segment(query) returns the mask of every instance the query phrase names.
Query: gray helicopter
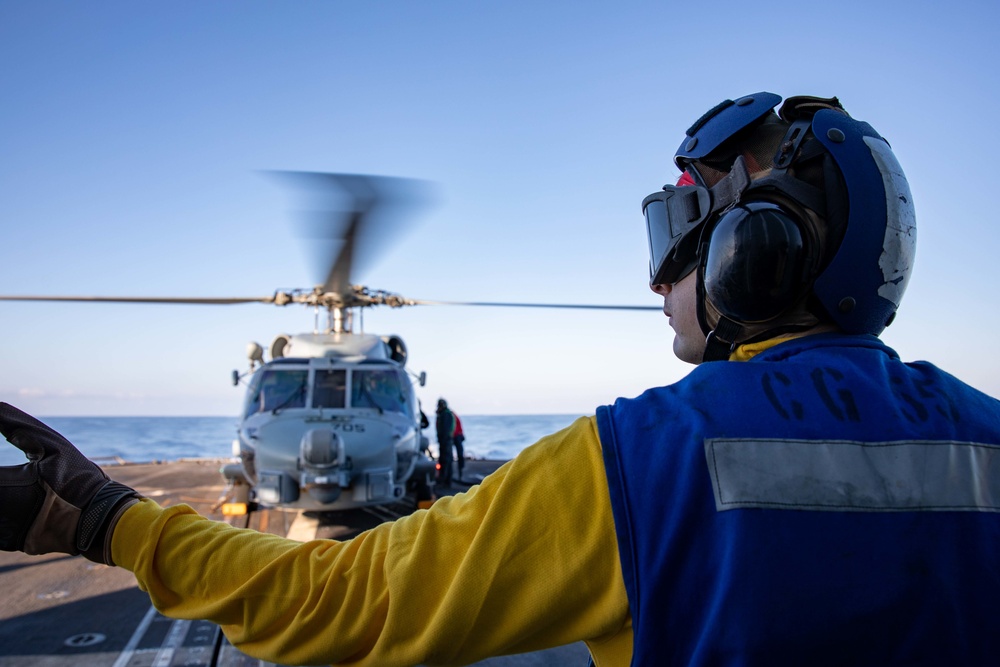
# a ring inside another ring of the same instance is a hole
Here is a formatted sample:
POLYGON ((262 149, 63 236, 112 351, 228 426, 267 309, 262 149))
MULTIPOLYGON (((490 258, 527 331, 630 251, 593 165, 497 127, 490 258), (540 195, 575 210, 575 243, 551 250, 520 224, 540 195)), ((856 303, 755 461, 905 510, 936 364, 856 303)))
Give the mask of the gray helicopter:
POLYGON ((247 385, 233 451, 234 461, 220 470, 231 486, 227 513, 243 513, 254 504, 310 511, 338 510, 396 502, 411 492, 419 504, 432 501, 436 467, 421 429, 428 424, 415 394, 414 383, 424 386, 427 374, 407 370, 407 347, 399 335, 379 335, 354 331, 355 315, 370 307, 429 305, 627 310, 660 310, 655 306, 433 301, 413 299, 351 283, 359 251, 366 243, 378 245, 393 235, 387 230, 398 217, 386 214, 402 204, 412 207, 420 182, 381 176, 303 172, 278 172, 282 176, 332 196, 333 205, 328 200, 313 232, 335 244, 325 282, 310 289, 281 290, 264 297, 219 297, 33 296, 0 295, 0 301, 58 301, 120 303, 229 305, 259 303, 283 306, 297 303, 326 313, 326 322, 309 333, 277 335, 266 350, 255 341, 246 348, 250 367, 246 372, 233 371, 233 385, 247 385))

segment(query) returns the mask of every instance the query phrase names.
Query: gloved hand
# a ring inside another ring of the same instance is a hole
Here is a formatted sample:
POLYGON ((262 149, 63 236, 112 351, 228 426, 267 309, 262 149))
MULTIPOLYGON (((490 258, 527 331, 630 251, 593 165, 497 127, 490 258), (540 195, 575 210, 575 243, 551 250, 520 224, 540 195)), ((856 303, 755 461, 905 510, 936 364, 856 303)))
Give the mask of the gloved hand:
POLYGON ((61 435, 33 417, 5 403, 0 403, 0 431, 7 440, 26 454, 30 461, 20 466, 0 467, 0 550, 39 554, 58 552, 74 555, 81 554, 95 562, 113 565, 111 554, 111 537, 118 518, 141 497, 133 489, 113 481, 95 464, 89 460, 61 435))

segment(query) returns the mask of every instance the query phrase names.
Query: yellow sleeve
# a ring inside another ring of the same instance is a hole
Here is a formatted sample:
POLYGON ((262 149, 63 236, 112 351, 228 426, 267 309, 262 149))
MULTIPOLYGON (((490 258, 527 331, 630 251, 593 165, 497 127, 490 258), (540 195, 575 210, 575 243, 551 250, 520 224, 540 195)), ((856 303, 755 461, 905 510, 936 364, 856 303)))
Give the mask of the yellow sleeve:
POLYGON ((349 541, 316 540, 305 544, 204 519, 185 506, 163 509, 147 499, 125 512, 113 535, 113 556, 117 563, 133 572, 161 612, 177 618, 204 618, 218 623, 234 645, 250 655, 281 663, 326 664, 345 662, 362 665, 466 664, 490 656, 536 650, 586 640, 599 666, 626 664, 631 660, 632 632, 595 419, 581 418, 565 430, 540 440, 468 492, 438 500, 431 508, 380 526, 349 541))

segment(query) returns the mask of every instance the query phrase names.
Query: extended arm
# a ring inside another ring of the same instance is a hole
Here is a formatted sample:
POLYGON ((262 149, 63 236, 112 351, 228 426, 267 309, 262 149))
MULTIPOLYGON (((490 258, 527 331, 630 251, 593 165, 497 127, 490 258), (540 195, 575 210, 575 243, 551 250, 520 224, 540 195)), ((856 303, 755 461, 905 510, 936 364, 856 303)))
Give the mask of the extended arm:
POLYGON ((593 419, 581 419, 565 430, 541 440, 467 493, 438 500, 431 509, 378 527, 348 542, 319 540, 303 544, 206 520, 184 507, 162 509, 147 500, 130 509, 120 521, 113 540, 114 561, 132 570, 159 610, 173 617, 210 619, 220 624, 233 644, 250 654, 285 663, 333 663, 350 660, 372 665, 473 662, 487 656, 528 651, 584 640, 599 652, 631 650, 631 630, 599 444, 593 419))

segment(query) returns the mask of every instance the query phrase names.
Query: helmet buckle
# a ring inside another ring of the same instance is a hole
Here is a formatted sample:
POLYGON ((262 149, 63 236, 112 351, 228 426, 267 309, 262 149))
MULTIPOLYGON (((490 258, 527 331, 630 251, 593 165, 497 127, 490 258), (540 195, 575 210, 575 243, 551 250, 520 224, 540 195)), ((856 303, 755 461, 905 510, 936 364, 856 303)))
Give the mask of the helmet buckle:
POLYGON ((811 118, 809 119, 800 119, 793 122, 786 133, 773 160, 774 168, 782 170, 787 169, 792 163, 802 142, 806 137, 811 126, 811 118))

